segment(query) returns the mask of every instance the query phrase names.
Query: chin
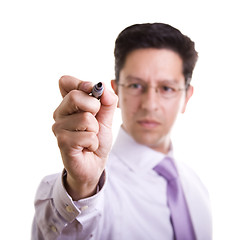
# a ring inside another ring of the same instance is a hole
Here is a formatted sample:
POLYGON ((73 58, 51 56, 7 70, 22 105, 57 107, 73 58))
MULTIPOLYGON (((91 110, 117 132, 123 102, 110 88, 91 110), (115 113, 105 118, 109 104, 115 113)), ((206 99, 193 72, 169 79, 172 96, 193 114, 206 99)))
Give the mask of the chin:
POLYGON ((170 143, 170 139, 168 135, 166 136, 158 136, 151 134, 140 134, 142 135, 137 135, 133 136, 135 140, 136 141, 141 144, 146 146, 154 150, 159 151, 165 153, 167 153, 169 149, 170 143))
POLYGON ((140 134, 142 135, 137 135, 134 137, 137 142, 150 147, 159 145, 158 143, 160 142, 159 139, 151 135, 146 136, 148 135, 146 134, 140 134))

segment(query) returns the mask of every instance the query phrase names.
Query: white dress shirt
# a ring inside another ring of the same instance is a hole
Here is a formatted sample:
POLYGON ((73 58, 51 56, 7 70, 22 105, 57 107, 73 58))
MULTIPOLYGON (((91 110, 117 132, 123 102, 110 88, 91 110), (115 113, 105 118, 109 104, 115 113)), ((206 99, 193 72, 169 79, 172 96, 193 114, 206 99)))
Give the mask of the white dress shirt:
MULTIPOLYGON (((101 177, 99 193, 91 197, 73 203, 71 198, 67 193, 62 183, 62 174, 58 174, 45 177, 41 183, 37 192, 35 202, 35 207, 36 211, 33 224, 32 233, 32 239, 36 240, 41 239, 65 239, 63 240, 72 239, 117 240, 173 240, 173 231, 170 219, 170 213, 167 205, 166 186, 166 181, 152 169, 166 156, 136 142, 121 128, 118 136, 110 154, 106 169, 101 177)), ((211 223, 208 205, 205 195, 202 201, 197 196, 198 200, 203 206, 203 210, 207 213, 198 219, 199 224, 205 229, 202 224, 207 219, 211 223)), ((191 187, 199 189, 205 194, 206 192, 201 183, 192 171, 188 169, 187 171, 191 171, 191 177, 195 178, 191 187)), ((206 240, 211 239, 208 227, 206 235, 197 239, 206 240)), ((173 158, 172 151, 167 155, 173 158)))

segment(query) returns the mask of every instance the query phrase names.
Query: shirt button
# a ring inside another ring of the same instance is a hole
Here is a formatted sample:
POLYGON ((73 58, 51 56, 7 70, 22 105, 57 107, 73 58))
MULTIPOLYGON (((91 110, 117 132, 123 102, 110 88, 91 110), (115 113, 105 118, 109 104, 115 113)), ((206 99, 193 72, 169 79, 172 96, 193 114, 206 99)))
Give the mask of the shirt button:
POLYGON ((82 211, 86 210, 88 207, 87 205, 83 206, 79 209, 82 211))
POLYGON ((73 212, 73 208, 70 206, 68 205, 67 204, 66 209, 68 213, 72 213, 73 212))
POLYGON ((53 225, 52 224, 51 229, 55 234, 57 232, 57 228, 53 225))

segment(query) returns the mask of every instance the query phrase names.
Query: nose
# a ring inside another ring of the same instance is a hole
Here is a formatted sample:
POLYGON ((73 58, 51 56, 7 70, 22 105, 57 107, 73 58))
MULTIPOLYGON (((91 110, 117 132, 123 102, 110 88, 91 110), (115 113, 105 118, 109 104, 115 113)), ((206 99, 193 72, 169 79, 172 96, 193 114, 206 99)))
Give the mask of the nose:
POLYGON ((142 108, 144 109, 153 111, 157 111, 159 107, 159 103, 160 99, 159 100, 159 95, 156 88, 152 87, 149 87, 147 91, 142 95, 142 108))

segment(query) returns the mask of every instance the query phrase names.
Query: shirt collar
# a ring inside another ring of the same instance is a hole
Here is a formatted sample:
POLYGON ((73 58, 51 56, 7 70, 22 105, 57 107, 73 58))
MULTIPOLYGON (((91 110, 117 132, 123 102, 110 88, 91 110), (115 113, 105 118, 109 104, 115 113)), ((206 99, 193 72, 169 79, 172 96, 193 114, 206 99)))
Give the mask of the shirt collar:
POLYGON ((145 172, 153 169, 157 164, 163 160, 163 158, 167 156, 173 158, 173 152, 172 147, 171 145, 171 149, 167 155, 160 152, 158 152, 144 145, 138 143, 121 127, 118 134, 112 149, 112 153, 117 155, 118 158, 132 171, 145 172))

